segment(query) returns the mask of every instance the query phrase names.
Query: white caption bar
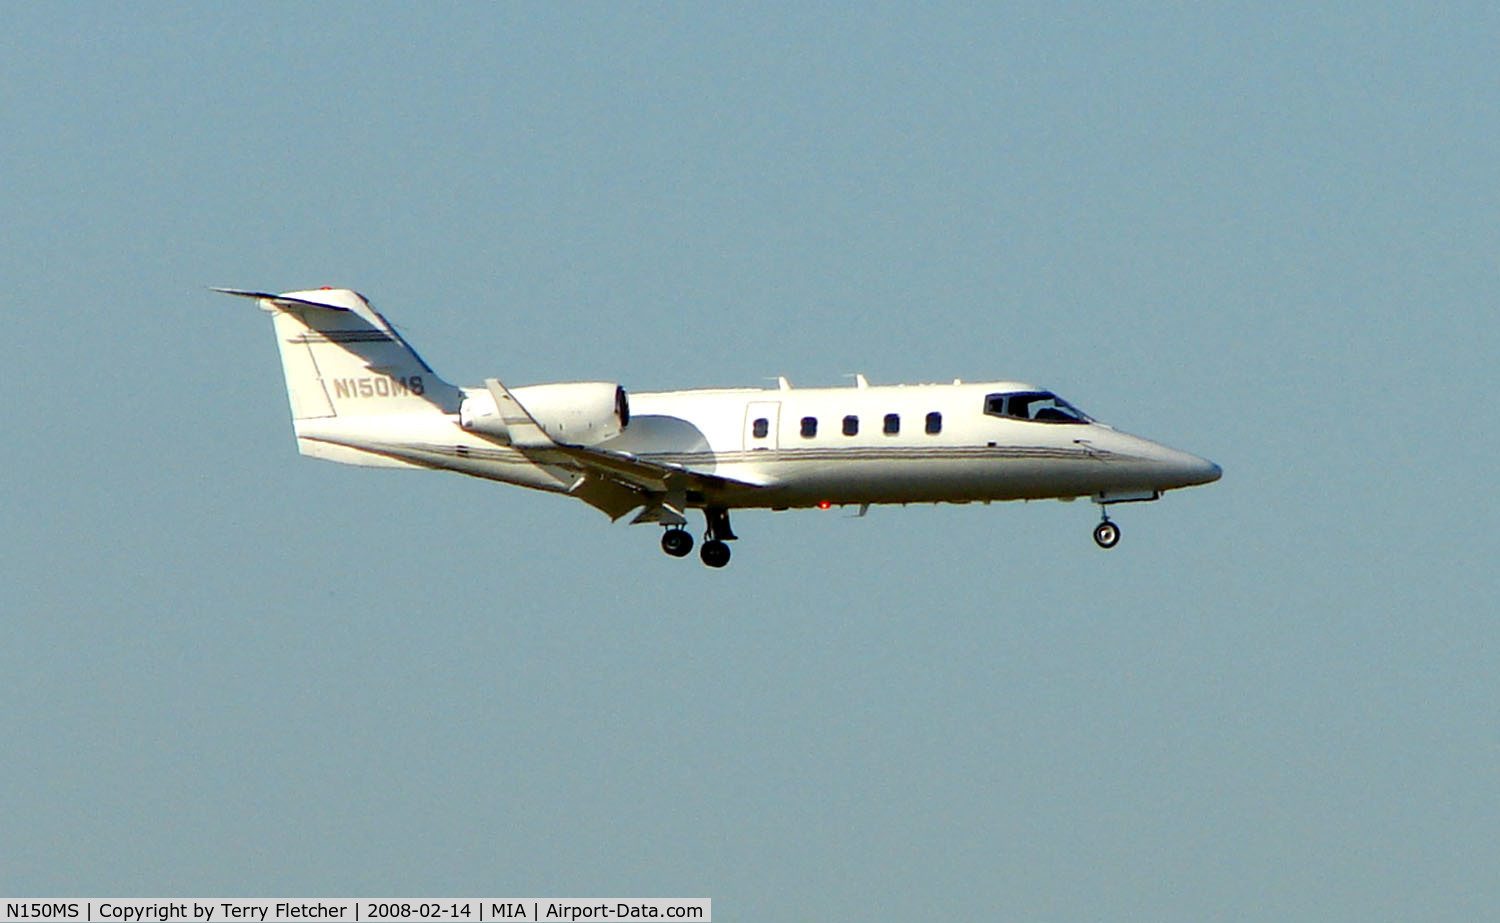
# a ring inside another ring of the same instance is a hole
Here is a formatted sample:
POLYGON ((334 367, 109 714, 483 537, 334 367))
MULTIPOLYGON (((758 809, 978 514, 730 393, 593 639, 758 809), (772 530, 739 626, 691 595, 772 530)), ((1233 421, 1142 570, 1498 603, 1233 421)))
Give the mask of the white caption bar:
POLYGON ((446 921, 450 923, 505 923, 509 921, 554 921, 651 920, 711 921, 711 898, 457 898, 391 899, 363 898, 233 899, 227 898, 199 899, 167 898, 18 899, 0 898, 0 920, 51 923, 307 923, 311 921, 339 921, 343 923, 410 923, 414 921, 446 921))

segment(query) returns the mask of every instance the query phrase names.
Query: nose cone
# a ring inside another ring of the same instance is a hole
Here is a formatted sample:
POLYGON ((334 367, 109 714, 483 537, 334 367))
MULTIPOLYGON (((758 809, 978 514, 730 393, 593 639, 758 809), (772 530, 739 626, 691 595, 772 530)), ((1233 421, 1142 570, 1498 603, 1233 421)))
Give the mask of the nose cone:
POLYGON ((1101 428, 1092 438, 1092 444, 1109 451, 1113 488, 1120 490, 1166 490, 1210 483, 1222 478, 1222 468, 1208 459, 1133 435, 1101 428))
POLYGON ((1211 483, 1220 479, 1222 475, 1222 468, 1217 464, 1204 458, 1189 455, 1191 462, 1185 466, 1185 476, 1191 479, 1187 482, 1192 485, 1211 483))
POLYGON ((1143 481, 1155 489, 1162 490, 1205 484, 1219 480, 1222 475, 1222 468, 1210 460, 1138 437, 1123 436, 1119 449, 1133 458, 1132 472, 1139 474, 1143 481))
POLYGON ((1223 475, 1220 466, 1207 459, 1182 451, 1159 446, 1156 453, 1156 462, 1162 476, 1162 488, 1184 487, 1210 483, 1217 480, 1223 475))

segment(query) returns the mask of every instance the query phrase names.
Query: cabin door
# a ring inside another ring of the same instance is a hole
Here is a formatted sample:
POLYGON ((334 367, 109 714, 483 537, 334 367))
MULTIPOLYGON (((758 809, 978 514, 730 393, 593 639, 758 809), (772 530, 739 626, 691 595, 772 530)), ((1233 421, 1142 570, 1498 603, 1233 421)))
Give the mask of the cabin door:
POLYGON ((780 402, 751 402, 747 404, 744 425, 744 448, 748 451, 777 449, 778 443, 780 402))

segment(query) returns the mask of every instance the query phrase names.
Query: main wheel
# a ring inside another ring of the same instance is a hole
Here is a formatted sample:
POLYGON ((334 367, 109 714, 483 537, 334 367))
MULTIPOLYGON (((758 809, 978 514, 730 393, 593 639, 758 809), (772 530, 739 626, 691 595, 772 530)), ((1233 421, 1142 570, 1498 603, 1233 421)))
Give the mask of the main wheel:
POLYGON ((1098 525, 1095 529, 1093 535, 1095 541, 1101 548, 1108 549, 1113 547, 1120 541, 1120 528, 1114 523, 1107 520, 1098 525))
POLYGON ((711 540, 703 543, 700 550, 700 557, 705 565, 716 568, 721 568, 729 562, 731 554, 728 545, 721 541, 711 540))
POLYGON ((694 540, 691 534, 684 529, 674 528, 665 531, 662 536, 661 545, 664 552, 674 557, 684 557, 690 553, 694 544, 694 540))

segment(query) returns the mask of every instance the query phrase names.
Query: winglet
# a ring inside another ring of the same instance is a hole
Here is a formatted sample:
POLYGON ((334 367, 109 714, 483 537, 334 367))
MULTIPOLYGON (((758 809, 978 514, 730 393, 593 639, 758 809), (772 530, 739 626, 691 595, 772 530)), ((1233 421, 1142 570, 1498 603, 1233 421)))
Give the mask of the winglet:
POLYGON ((504 385, 496 379, 490 378, 484 382, 510 435, 512 445, 518 448, 549 448, 558 446, 504 385))

